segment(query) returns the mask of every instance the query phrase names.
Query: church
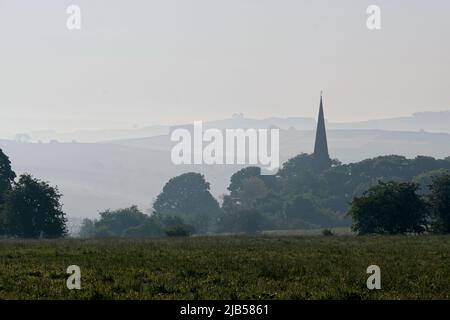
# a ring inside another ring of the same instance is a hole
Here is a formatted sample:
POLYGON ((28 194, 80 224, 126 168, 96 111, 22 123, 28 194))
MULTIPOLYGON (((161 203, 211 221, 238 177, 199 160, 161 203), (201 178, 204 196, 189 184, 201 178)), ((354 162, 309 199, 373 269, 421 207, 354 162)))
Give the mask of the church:
POLYGON ((314 166, 317 171, 323 171, 331 167, 332 162, 329 156, 327 139, 325 123, 323 104, 323 98, 321 92, 320 99, 319 113, 318 117, 316 134, 314 150, 313 156, 314 158, 314 166))

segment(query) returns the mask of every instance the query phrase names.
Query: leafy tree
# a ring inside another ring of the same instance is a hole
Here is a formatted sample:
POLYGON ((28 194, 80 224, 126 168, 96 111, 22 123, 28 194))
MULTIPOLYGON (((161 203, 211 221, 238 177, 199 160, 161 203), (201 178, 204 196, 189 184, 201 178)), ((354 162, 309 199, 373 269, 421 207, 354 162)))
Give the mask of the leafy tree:
POLYGON ((440 175, 448 174, 450 171, 446 169, 440 169, 436 170, 428 171, 420 174, 412 179, 412 182, 418 183, 419 187, 419 194, 423 195, 427 195, 431 192, 430 187, 435 177, 442 176, 440 175))
POLYGON ((322 198, 324 194, 323 182, 321 180, 321 174, 317 173, 314 168, 314 159, 313 155, 301 154, 284 163, 278 174, 281 186, 281 192, 286 200, 290 201, 300 194, 304 195, 308 194, 312 196, 315 195, 322 198))
POLYGON ((14 172, 11 168, 11 163, 8 157, 4 154, 2 150, 0 148, 0 208, 4 200, 4 198, 7 192, 11 190, 11 187, 14 180, 16 176, 14 172))
POLYGON ((192 226, 185 223, 180 217, 154 214, 150 216, 143 213, 135 206, 131 207, 112 211, 108 210, 100 213, 100 219, 96 220, 84 219, 80 231, 80 236, 88 238, 127 237, 134 238, 149 237, 176 236, 187 236, 193 233, 195 230, 192 226))
POLYGON ((276 193, 271 189, 275 189, 276 183, 277 185, 276 177, 272 176, 265 176, 261 175, 261 169, 257 167, 249 167, 242 169, 232 175, 228 189, 231 193, 229 195, 225 195, 223 199, 222 208, 226 213, 235 213, 242 210, 255 208, 259 208, 259 206, 263 205, 264 199, 270 195, 274 195, 276 193))
POLYGON ((112 210, 107 210, 99 213, 101 219, 95 223, 95 228, 107 230, 109 235, 119 237, 124 236, 124 233, 127 229, 140 226, 147 222, 149 216, 142 213, 135 205, 130 207, 111 211, 112 210))
POLYGON ((269 190, 262 179, 256 176, 252 176, 245 178, 241 181, 241 185, 228 198, 224 199, 226 209, 232 209, 233 211, 240 210, 255 208, 257 202, 266 196, 269 192, 269 190), (227 202, 230 201, 230 203, 227 202))
POLYGON ((416 175, 425 172, 430 171, 434 171, 442 169, 450 169, 449 164, 444 160, 436 159, 432 157, 424 156, 418 156, 414 159, 408 161, 411 163, 411 171, 412 171, 411 175, 416 175))
POLYGON ((275 176, 262 176, 259 167, 248 167, 237 172, 232 176, 229 188, 230 194, 223 197, 222 209, 227 214, 234 213, 247 209, 256 209, 269 218, 274 226, 285 228, 307 228, 321 226, 351 226, 351 218, 345 214, 349 211, 352 199, 359 197, 370 188, 377 185, 379 181, 419 182, 421 186, 420 195, 425 192, 424 186, 430 183, 432 174, 450 169, 450 161, 446 160, 438 160, 431 157, 419 156, 413 159, 395 155, 383 156, 343 165, 338 160, 334 160, 331 168, 322 172, 314 170, 314 155, 301 154, 288 160, 275 176))
POLYGON ((210 194, 210 184, 206 182, 203 175, 196 173, 186 173, 172 179, 164 186, 163 190, 158 196, 153 206, 154 213, 159 216, 177 216, 183 219, 188 224, 193 226, 197 232, 203 233, 209 231, 216 222, 220 214, 220 208, 216 199, 210 194))
POLYGON ((36 238, 40 237, 51 238, 55 238, 65 236, 67 232, 65 213, 62 210, 62 206, 60 202, 61 195, 56 187, 52 187, 47 183, 33 178, 31 175, 26 174, 19 177, 19 180, 13 184, 12 190, 8 192, 5 198, 4 209, 4 213, 6 232, 8 235, 26 238, 36 238))
POLYGON ((289 203, 286 209, 286 214, 287 218, 291 223, 291 227, 301 227, 309 224, 312 227, 319 227, 330 226, 337 223, 333 221, 332 216, 325 214, 323 209, 319 207, 311 200, 299 194, 291 203, 289 203))
POLYGON ((304 171, 309 171, 314 172, 314 156, 308 154, 302 153, 288 160, 287 162, 283 163, 282 168, 279 170, 278 175, 283 178, 294 178, 300 173, 304 171))
POLYGON ((267 216, 271 218, 274 224, 282 224, 282 220, 286 219, 285 210, 285 202, 282 196, 278 193, 271 191, 266 194, 263 198, 257 199, 255 206, 260 212, 267 216))
POLYGON ((195 231, 194 227, 183 222, 183 221, 180 217, 172 216, 168 216, 166 217, 162 217, 161 220, 164 227, 164 231, 167 236, 172 237, 185 237, 189 236, 195 232, 195 231))
POLYGON ((243 182, 244 181, 250 178, 257 178, 261 176, 261 169, 258 167, 247 167, 245 168, 240 170, 233 174, 230 180, 230 184, 228 188, 228 189, 233 197, 241 190, 243 182))
MULTIPOLYGON (((419 176, 427 172, 438 170, 446 170, 450 169, 450 162, 443 160, 439 160, 429 157, 418 156, 414 159, 408 159, 402 156, 392 155, 367 159, 360 162, 335 166, 322 174, 322 182, 320 184, 325 192, 320 195, 320 201, 315 200, 324 207, 343 214, 349 211, 349 207, 348 203, 355 197, 361 196, 363 192, 376 185, 380 180, 385 181, 390 181, 407 182, 413 180, 422 184, 425 180, 420 180, 419 176)), ((424 192, 421 188, 420 192, 424 192)))
POLYGON ((263 198, 267 195, 269 191, 264 182, 260 178, 256 177, 249 177, 242 181, 242 185, 240 189, 238 195, 239 200, 240 199, 241 203, 244 208, 254 208, 257 201, 263 198))
POLYGON ((231 213, 236 212, 242 209, 241 204, 238 198, 234 198, 230 195, 224 195, 223 198, 222 207, 222 211, 225 213, 231 213))
POLYGON ((446 233, 450 233, 450 175, 449 173, 434 177, 430 187, 431 192, 428 197, 428 201, 430 205, 432 211, 432 215, 434 219, 433 224, 433 229, 438 232, 446 233))
POLYGON ((370 234, 374 233, 387 234, 421 233, 426 230, 427 220, 427 216, 426 203, 417 195, 418 185, 410 182, 403 183, 395 182, 381 182, 376 186, 372 187, 361 196, 353 199, 349 214, 353 219, 354 223, 352 229, 360 234, 370 234))

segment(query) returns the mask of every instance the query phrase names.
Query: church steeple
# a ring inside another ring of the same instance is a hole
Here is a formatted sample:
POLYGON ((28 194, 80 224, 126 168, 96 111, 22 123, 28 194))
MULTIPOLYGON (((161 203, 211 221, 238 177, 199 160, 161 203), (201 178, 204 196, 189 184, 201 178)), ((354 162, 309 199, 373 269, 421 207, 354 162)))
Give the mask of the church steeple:
POLYGON ((323 105, 322 93, 321 91, 320 100, 320 105, 318 119, 314 152, 314 165, 317 170, 322 171, 328 169, 331 165, 331 160, 329 156, 325 124, 325 120, 324 116, 323 105))

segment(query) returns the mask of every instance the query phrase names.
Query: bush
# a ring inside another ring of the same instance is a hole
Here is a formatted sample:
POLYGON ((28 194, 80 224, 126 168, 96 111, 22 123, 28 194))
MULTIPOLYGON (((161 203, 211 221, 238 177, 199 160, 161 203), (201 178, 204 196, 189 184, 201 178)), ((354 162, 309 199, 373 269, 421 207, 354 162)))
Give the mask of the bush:
POLYGON ((333 236, 335 235, 333 231, 329 229, 325 229, 322 231, 322 235, 325 236, 333 236))
POLYGON ((165 217, 159 217, 163 226, 165 234, 170 237, 187 237, 193 234, 195 230, 193 226, 186 224, 180 217, 174 216, 169 216, 165 217))
POLYGON ((175 226, 177 227, 170 228, 165 231, 166 235, 170 237, 187 237, 191 235, 191 232, 186 228, 182 226, 175 226))
POLYGON ((115 210, 107 210, 100 213, 100 220, 96 221, 95 226, 96 229, 103 227, 111 236, 120 237, 124 236, 125 231, 130 228, 138 227, 148 222, 150 217, 139 210, 137 206, 132 206, 128 208, 119 209, 115 210))
POLYGON ((379 182, 378 185, 371 188, 360 197, 355 197, 352 203, 349 215, 353 218, 354 222, 352 229, 360 234, 369 234, 373 233, 388 234, 423 233, 426 229, 428 215, 425 202, 417 195, 418 185, 414 183, 383 182, 379 182))

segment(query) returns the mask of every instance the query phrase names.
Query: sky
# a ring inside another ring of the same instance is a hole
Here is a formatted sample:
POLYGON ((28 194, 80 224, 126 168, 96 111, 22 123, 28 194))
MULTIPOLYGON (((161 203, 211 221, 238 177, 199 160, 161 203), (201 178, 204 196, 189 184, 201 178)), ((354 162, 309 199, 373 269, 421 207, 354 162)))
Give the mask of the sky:
POLYGON ((62 131, 127 127, 140 125, 184 123, 227 118, 240 111, 249 118, 284 117, 316 117, 320 91, 324 91, 325 110, 328 121, 345 122, 410 115, 415 112, 450 110, 450 1, 444 0, 341 0, 69 0, 0 0, 0 137, 5 134, 51 129, 62 131), (368 31, 366 10, 369 5, 378 5, 381 9, 381 30, 368 31), (78 5, 81 10, 81 30, 67 30, 68 5, 78 5))

